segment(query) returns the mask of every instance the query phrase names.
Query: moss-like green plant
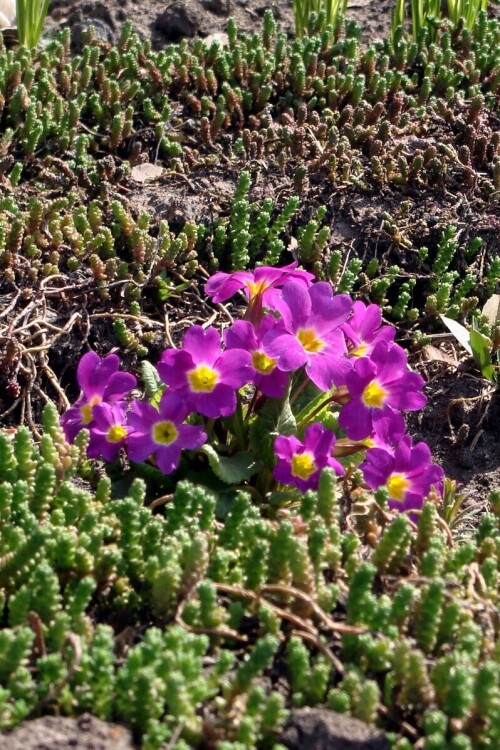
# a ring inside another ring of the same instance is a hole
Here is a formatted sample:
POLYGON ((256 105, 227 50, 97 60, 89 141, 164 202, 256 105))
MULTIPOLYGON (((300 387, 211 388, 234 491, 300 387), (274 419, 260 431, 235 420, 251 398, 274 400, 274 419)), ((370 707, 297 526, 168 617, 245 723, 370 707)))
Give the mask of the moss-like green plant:
POLYGON ((499 684, 491 619, 498 605, 498 518, 484 515, 475 537, 463 548, 448 547, 432 505, 425 506, 414 538, 402 516, 386 524, 381 537, 359 557, 360 539, 354 531, 340 536, 340 502, 344 491, 330 471, 324 471, 318 493, 310 493, 302 500, 300 535, 289 521, 267 518, 245 493, 238 493, 221 523, 216 518, 217 499, 204 487, 180 482, 165 505, 158 505, 144 481, 136 479, 124 496, 108 477, 81 482, 88 468, 81 445, 66 445, 53 406, 46 407, 41 445, 37 447, 27 429, 0 434, 0 599, 3 608, 0 635, 1 724, 5 729, 54 705, 67 712, 88 710, 103 718, 128 722, 145 748, 158 749, 176 733, 186 747, 195 747, 204 732, 200 714, 208 710, 223 741, 252 747, 275 740, 290 706, 322 703, 383 727, 395 701, 426 744, 439 735, 481 748, 498 739, 499 684), (272 689, 273 674, 286 674, 289 682, 284 696, 272 689), (470 577, 471 565, 481 565, 483 579, 470 577), (324 642, 322 635, 339 631, 342 639, 324 642), (476 587, 488 607, 478 612, 476 587), (269 689, 258 682, 264 674, 271 681, 269 689), (341 664, 345 674, 340 681, 335 664, 341 664), (119 623, 119 633, 113 635, 112 623, 119 623), (148 623, 138 631, 135 623, 148 623))

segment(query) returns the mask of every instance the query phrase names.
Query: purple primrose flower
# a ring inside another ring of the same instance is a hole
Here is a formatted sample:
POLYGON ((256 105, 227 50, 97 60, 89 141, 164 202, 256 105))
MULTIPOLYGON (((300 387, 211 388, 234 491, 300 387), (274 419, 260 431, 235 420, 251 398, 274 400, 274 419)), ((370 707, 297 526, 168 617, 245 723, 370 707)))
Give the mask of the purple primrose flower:
POLYGON ((182 424, 190 411, 183 398, 174 392, 166 392, 162 397, 158 410, 148 403, 136 401, 132 402, 131 410, 128 415, 129 433, 127 442, 129 459, 135 462, 142 462, 154 455, 157 467, 165 474, 170 474, 178 467, 182 449, 195 450, 206 442, 207 436, 202 427, 182 424))
POLYGON ((392 453, 382 448, 373 448, 368 450, 364 462, 359 466, 363 472, 365 481, 371 489, 376 489, 383 486, 387 488, 390 507, 402 511, 419 510, 422 506, 424 498, 428 495, 433 484, 441 492, 440 482, 443 478, 444 473, 441 467, 431 463, 431 455, 429 447, 423 442, 413 445, 411 436, 405 436, 400 441, 392 453))
POLYGON ((92 424, 89 429, 90 435, 90 441, 87 451, 87 455, 91 458, 103 457, 106 461, 111 461, 115 460, 121 448, 125 446, 128 431, 126 423, 126 415, 122 402, 111 404, 102 402, 95 405, 92 412, 93 418, 92 424))
POLYGON ((93 424, 94 406, 102 402, 112 404, 119 402, 136 386, 136 378, 131 374, 119 371, 120 361, 117 355, 111 353, 102 359, 94 352, 88 352, 80 360, 77 370, 77 380, 82 392, 75 404, 62 415, 61 421, 67 440, 71 442, 82 428, 90 428, 93 424))
POLYGON ((296 261, 287 266, 278 268, 264 266, 256 268, 254 272, 246 271, 239 271, 230 274, 221 272, 214 274, 207 282, 205 286, 205 292, 216 303, 223 302, 235 295, 237 291, 243 290, 250 301, 258 296, 266 306, 272 308, 277 295, 276 288, 281 286, 290 279, 296 279, 308 287, 314 280, 314 274, 298 269, 296 261))
POLYGON ((295 486, 303 492, 312 489, 317 489, 321 470, 326 467, 331 467, 340 475, 344 473, 344 468, 331 454, 335 444, 335 436, 333 432, 327 429, 320 423, 314 423, 305 430, 303 443, 295 436, 277 436, 274 442, 274 450, 278 458, 273 473, 274 478, 281 483, 295 486))
POLYGON ((382 417, 390 416, 392 410, 413 411, 420 409, 426 404, 426 398, 422 391, 424 381, 421 376, 408 370, 405 352, 397 345, 383 341, 375 346, 370 358, 364 357, 354 360, 352 369, 347 375, 345 384, 352 399, 342 407, 339 417, 339 426, 346 431, 349 438, 359 440, 369 437, 373 431, 375 422, 382 417))
POLYGON ((279 323, 273 315, 266 315, 255 328, 250 322, 241 320, 237 321, 223 333, 227 350, 236 349, 242 349, 248 351, 251 356, 252 380, 265 396, 273 398, 281 397, 285 390, 289 375, 277 366, 277 361, 268 355, 261 339, 279 323))
POLYGON ((280 305, 281 325, 277 326, 264 337, 263 342, 267 355, 277 360, 278 368, 287 371, 294 371, 305 365, 306 372, 311 381, 321 390, 328 391, 334 384, 338 386, 343 384, 351 366, 346 356, 347 350, 344 335, 340 327, 347 319, 352 308, 351 298, 347 295, 334 295, 331 285, 326 282, 319 282, 308 288, 295 281, 290 281, 282 288, 282 299, 284 304, 280 305))
POLYGON ((399 412, 389 408, 383 413, 385 415, 373 421, 373 434, 362 442, 369 448, 382 448, 391 453, 394 453, 394 448, 405 434, 406 430, 405 421, 403 415, 399 412))
POLYGON ((389 326, 382 326, 382 318, 381 311, 378 305, 373 304, 367 305, 361 301, 357 301, 353 304, 351 317, 342 325, 342 329, 349 342, 349 355, 353 357, 358 357, 369 356, 373 350, 374 346, 380 341, 384 341, 388 342, 393 340, 396 332, 396 328, 389 326))
POLYGON ((230 416, 236 409, 236 390, 252 379, 251 357, 248 351, 233 349, 222 352, 220 336, 214 328, 203 329, 200 325, 194 325, 184 334, 183 349, 167 349, 162 355, 157 367, 159 373, 164 382, 188 404, 190 411, 196 411, 209 418, 216 418, 220 416, 230 416))

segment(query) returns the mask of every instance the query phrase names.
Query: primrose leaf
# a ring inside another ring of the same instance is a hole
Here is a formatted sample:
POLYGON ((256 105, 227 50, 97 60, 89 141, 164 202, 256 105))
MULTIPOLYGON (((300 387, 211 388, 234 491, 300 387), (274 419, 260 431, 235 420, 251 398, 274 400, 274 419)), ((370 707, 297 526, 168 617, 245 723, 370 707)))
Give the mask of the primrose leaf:
POLYGON ((155 367, 149 361, 143 361, 141 364, 141 374, 143 382, 144 382, 146 395, 151 405, 157 408, 166 387, 162 381, 155 367))
POLYGON ((456 321, 443 315, 439 315, 444 324, 457 340, 470 355, 473 356, 472 348, 470 342, 470 334, 467 329, 456 321))
MULTIPOLYGON (((297 422, 299 424, 308 422, 310 417, 321 405, 324 402, 336 391, 336 387, 334 387, 326 393, 322 391, 314 398, 310 400, 307 404, 296 416, 297 422)), ((317 414, 323 413, 324 411, 329 409, 329 404, 326 404, 324 408, 319 412, 317 414)))
POLYGON ((200 449, 208 458, 210 466, 214 474, 221 480, 227 484, 237 485, 249 480, 256 471, 257 467, 254 457, 250 453, 242 451, 235 454, 229 457, 220 456, 211 445, 206 444, 200 449))
POLYGON ((149 361, 143 361, 141 364, 141 374, 145 387, 146 394, 148 398, 152 398, 159 389, 164 387, 157 370, 149 361))
POLYGON ((473 330, 470 333, 470 341, 472 348, 474 361, 481 371, 484 377, 491 381, 494 381, 495 371, 492 363, 490 351, 491 341, 479 331, 473 330))
POLYGON ((251 447, 254 452, 265 464, 267 468, 272 469, 275 462, 275 456, 273 447, 275 436, 280 435, 290 435, 296 432, 297 424, 291 408, 288 393, 280 399, 268 399, 251 425, 249 433, 251 447))

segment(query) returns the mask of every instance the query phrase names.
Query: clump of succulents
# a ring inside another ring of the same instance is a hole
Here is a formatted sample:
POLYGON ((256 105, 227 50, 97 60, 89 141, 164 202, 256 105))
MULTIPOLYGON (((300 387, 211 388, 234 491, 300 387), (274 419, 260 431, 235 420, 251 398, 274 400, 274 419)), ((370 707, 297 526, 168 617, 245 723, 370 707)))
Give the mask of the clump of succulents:
MULTIPOLYGON (((361 484, 347 493, 333 465, 322 470, 316 491, 301 493, 286 506, 257 504, 245 486, 231 492, 182 481, 159 497, 156 480, 135 478, 127 489, 105 474, 95 475, 93 459, 87 459, 88 432, 81 431, 72 445, 67 444, 54 406, 45 408, 42 440, 37 446, 27 428, 0 433, 0 595, 2 626, 0 633, 0 725, 6 730, 28 717, 54 711, 70 714, 89 711, 104 719, 124 722, 132 727, 143 748, 158 749, 171 740, 177 749, 193 747, 208 733, 226 746, 252 748, 277 741, 288 712, 295 706, 323 704, 385 728, 400 749, 409 747, 421 738, 427 747, 492 747, 498 742, 500 695, 497 647, 499 496, 491 496, 492 513, 485 514, 468 542, 456 546, 440 519, 437 496, 424 505, 415 529, 405 515, 384 511, 384 491, 373 493, 361 484)), ((130 385, 130 377, 115 370, 107 381, 116 392, 130 385)))

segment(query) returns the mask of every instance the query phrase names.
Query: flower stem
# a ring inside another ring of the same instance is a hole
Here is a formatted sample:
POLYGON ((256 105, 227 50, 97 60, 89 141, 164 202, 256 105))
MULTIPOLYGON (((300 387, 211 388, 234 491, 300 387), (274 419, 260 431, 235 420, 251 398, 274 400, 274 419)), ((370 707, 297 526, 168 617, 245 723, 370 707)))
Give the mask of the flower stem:
POLYGON ((304 378, 298 385, 295 390, 290 397, 289 401, 290 405, 292 405, 300 394, 304 389, 309 382, 309 378, 305 377, 304 378))
POLYGON ((254 409, 260 392, 258 388, 256 387, 251 400, 248 406, 245 417, 245 425, 248 425, 249 420, 252 415, 254 409))

